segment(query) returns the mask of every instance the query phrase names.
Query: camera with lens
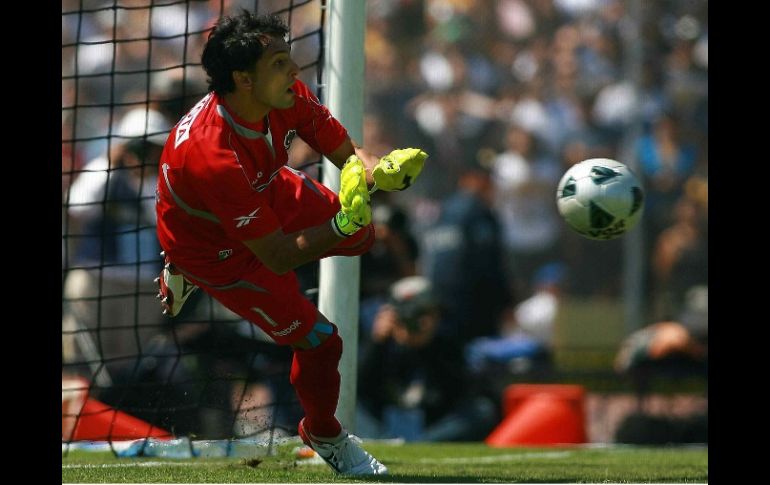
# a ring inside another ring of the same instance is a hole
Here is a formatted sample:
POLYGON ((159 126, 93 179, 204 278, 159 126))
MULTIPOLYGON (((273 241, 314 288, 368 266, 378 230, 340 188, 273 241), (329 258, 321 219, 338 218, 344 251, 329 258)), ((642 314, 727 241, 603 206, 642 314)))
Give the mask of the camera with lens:
POLYGON ((411 334, 420 331, 419 319, 424 315, 436 309, 436 304, 431 292, 431 287, 429 281, 423 277, 419 276, 414 276, 401 279, 392 286, 390 298, 390 302, 394 307, 399 319, 402 324, 411 334))

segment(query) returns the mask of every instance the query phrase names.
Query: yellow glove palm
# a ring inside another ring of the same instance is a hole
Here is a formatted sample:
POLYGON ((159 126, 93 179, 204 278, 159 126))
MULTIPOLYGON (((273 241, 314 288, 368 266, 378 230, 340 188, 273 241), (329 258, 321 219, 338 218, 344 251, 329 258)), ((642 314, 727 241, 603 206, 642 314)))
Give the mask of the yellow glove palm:
POLYGON ((355 155, 351 155, 344 165, 340 175, 340 185, 339 198, 341 209, 332 220, 332 226, 339 235, 347 237, 353 234, 363 227, 371 223, 371 212, 370 199, 363 162, 355 155))
POLYGON ((414 148, 408 148, 404 149, 394 150, 391 153, 381 158, 379 162, 371 172, 377 188, 384 191, 400 191, 409 187, 416 179, 423 169, 424 163, 428 156, 425 152, 420 149, 414 148))

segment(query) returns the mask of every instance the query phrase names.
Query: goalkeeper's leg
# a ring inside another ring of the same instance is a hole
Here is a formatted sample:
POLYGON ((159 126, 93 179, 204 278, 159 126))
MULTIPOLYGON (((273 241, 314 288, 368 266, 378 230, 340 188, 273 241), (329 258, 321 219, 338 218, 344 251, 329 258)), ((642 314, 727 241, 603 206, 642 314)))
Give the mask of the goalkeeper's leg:
MULTIPOLYGON (((338 194, 322 184, 296 171, 287 168, 279 172, 272 184, 281 184, 283 188, 278 194, 274 209, 282 223, 284 233, 290 233, 321 224, 329 224, 330 219, 341 210, 341 206, 338 194)), ((369 224, 341 241, 338 245, 321 256, 321 258, 333 256, 357 256, 368 252, 374 243, 375 233, 374 224, 369 224)))
POLYGON ((294 272, 278 275, 262 267, 245 275, 238 281, 224 286, 210 286, 196 280, 200 287, 229 309, 257 326, 279 344, 292 346, 294 354, 290 379, 306 414, 306 426, 315 436, 337 436, 341 431, 341 425, 334 416, 339 396, 340 376, 337 367, 342 353, 342 341, 336 329, 301 292, 298 280, 294 272))
POLYGON ((315 436, 336 437, 342 432, 342 426, 334 415, 338 403, 340 387, 340 375, 338 371, 338 365, 341 357, 343 344, 336 327, 323 317, 319 311, 318 320, 310 334, 292 345, 294 352, 290 378, 305 413, 304 426, 315 436))
POLYGON ((336 327, 329 323, 319 311, 315 328, 320 328, 316 334, 330 331, 319 344, 308 348, 308 337, 312 337, 313 331, 298 344, 294 345, 294 356, 291 373, 291 382, 294 386, 306 415, 299 423, 298 430, 302 441, 315 450, 336 473, 356 475, 379 475, 388 473, 387 468, 359 445, 360 440, 346 432, 334 415, 339 397, 340 377, 337 367, 342 353, 342 341, 338 335, 336 327))
MULTIPOLYGON (((193 282, 232 311, 259 327, 280 345, 290 345, 294 352, 290 379, 306 415, 300 425, 308 435, 317 438, 320 442, 312 441, 311 445, 338 472, 357 474, 382 474, 388 470, 355 443, 350 442, 350 438, 334 415, 338 403, 340 388, 340 377, 338 368, 343 346, 336 327, 321 314, 312 302, 302 294, 295 272, 278 275, 261 266, 236 282, 221 286, 211 286, 190 275, 193 282)), ((359 249, 367 246, 366 238, 361 237, 359 249)))

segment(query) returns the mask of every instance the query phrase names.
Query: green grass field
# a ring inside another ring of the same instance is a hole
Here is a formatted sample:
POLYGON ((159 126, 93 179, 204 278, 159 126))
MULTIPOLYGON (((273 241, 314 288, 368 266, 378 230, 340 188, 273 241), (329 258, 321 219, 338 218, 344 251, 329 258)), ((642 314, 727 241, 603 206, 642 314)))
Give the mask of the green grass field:
POLYGON ((708 483, 708 447, 671 447, 649 448, 622 446, 601 448, 567 447, 552 448, 490 448, 481 443, 454 444, 436 443, 393 445, 365 442, 364 447, 389 467, 389 476, 373 478, 354 478, 334 475, 326 465, 297 464, 292 450, 296 445, 284 444, 271 456, 248 459, 240 458, 202 458, 186 459, 138 458, 115 458, 110 452, 72 451, 62 458, 62 483, 333 483, 337 482, 436 483, 708 483))

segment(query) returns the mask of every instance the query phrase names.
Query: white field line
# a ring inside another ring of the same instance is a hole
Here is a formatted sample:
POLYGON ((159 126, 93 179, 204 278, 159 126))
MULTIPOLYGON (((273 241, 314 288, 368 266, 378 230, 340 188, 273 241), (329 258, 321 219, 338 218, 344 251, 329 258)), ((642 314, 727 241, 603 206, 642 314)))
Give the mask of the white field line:
MULTIPOLYGON (((496 463, 496 462, 517 461, 536 458, 543 458, 550 459, 563 458, 572 455, 573 451, 555 451, 553 452, 533 452, 476 457, 435 458, 437 459, 425 458, 417 460, 418 463, 459 464, 496 463)), ((149 462, 125 463, 113 464, 109 463, 103 464, 62 464, 62 469, 99 468, 142 467, 175 466, 195 466, 210 465, 215 463, 207 462, 191 462, 187 461, 179 462, 169 462, 147 461, 149 462)))
POLYGON ((125 463, 84 464, 62 464, 63 469, 101 468, 114 468, 137 467, 177 466, 200 466, 207 465, 205 466, 216 464, 211 462, 162 462, 149 461, 147 462, 125 463))
POLYGON ((529 459, 544 458, 550 459, 563 458, 572 455, 573 451, 555 451, 551 452, 529 452, 513 454, 505 454, 489 456, 473 457, 437 458, 423 458, 416 461, 419 463, 455 464, 497 463, 495 462, 516 461, 529 459))

